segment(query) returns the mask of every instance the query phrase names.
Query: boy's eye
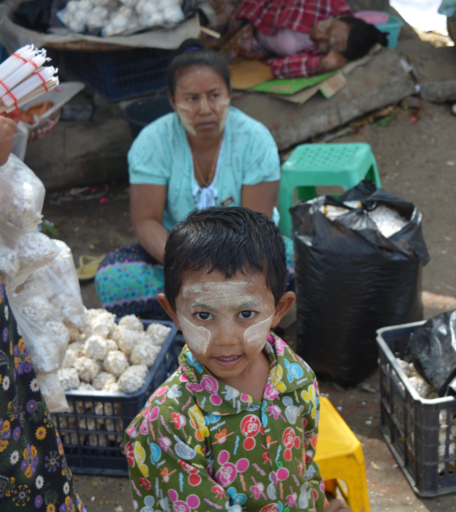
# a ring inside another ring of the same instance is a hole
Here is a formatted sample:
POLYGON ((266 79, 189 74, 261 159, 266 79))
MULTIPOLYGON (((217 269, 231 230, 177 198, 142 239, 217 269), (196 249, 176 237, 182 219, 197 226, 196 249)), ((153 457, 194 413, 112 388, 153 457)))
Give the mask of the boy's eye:
POLYGON ((252 311, 242 311, 240 314, 241 318, 244 319, 250 319, 254 316, 254 312, 252 311))
POLYGON ((205 321, 210 319, 211 318, 211 314, 206 312, 199 312, 201 313, 197 313, 196 316, 199 320, 205 321))

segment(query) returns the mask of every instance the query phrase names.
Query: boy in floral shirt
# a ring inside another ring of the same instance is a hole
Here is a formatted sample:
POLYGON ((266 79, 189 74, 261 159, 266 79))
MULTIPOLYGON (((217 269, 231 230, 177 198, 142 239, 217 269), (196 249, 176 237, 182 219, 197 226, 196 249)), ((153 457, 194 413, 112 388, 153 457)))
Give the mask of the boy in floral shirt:
POLYGON ((279 338, 270 332, 288 311, 295 300, 294 292, 286 291, 286 262, 284 242, 278 229, 267 217, 244 208, 210 208, 191 213, 186 221, 177 224, 171 232, 166 246, 164 267, 165 293, 158 296, 160 303, 183 333, 187 344, 179 357, 179 368, 153 395, 126 431, 126 444, 135 510, 142 512, 179 512, 228 510, 234 512, 269 512, 349 510, 337 499, 326 507, 324 484, 314 457, 318 434, 319 403, 317 382, 311 369, 279 338))

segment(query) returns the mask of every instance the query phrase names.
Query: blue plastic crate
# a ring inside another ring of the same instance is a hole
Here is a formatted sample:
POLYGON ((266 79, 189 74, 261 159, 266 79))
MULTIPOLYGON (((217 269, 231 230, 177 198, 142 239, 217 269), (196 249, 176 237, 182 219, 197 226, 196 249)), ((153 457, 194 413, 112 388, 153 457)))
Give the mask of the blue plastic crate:
POLYGON ((101 92, 111 101, 116 102, 151 94, 167 87, 166 74, 167 69, 175 53, 170 50, 148 49, 140 49, 106 52, 65 52, 65 62, 67 69, 74 73, 83 81, 87 82, 94 88, 101 92))
POLYGON ((179 356, 183 345, 177 347, 176 342, 177 329, 173 322, 157 320, 143 320, 144 327, 156 322, 172 328, 145 380, 143 387, 135 393, 108 393, 101 391, 66 391, 66 397, 72 412, 52 414, 52 418, 62 440, 67 462, 73 473, 80 474, 94 474, 110 476, 128 476, 128 466, 124 449, 124 432, 130 423, 144 406, 151 394, 177 369, 179 356))
POLYGON ((389 18, 388 22, 381 24, 375 26, 382 32, 387 32, 388 43, 388 47, 392 48, 396 48, 398 41, 400 29, 403 25, 403 22, 399 19, 395 17, 388 13, 389 18))

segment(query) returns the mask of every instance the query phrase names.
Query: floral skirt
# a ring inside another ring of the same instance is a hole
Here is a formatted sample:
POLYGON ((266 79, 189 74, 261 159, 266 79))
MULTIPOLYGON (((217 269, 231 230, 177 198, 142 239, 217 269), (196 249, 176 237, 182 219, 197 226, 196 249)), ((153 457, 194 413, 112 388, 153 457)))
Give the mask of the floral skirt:
POLYGON ((4 289, 0 278, 0 330, 1 336, 0 349, 0 512, 39 510, 43 512, 87 512, 74 489, 72 473, 67 465, 62 443, 59 435, 53 424, 48 410, 41 394, 35 374, 23 340, 19 333, 16 322, 10 310, 4 289))
MULTIPOLYGON (((97 292, 104 308, 120 317, 131 314, 147 314, 151 316, 163 316, 163 311, 156 298, 158 294, 163 292, 164 284, 163 267, 155 263, 149 254, 138 244, 132 244, 110 251, 99 267, 95 280, 97 292)), ((292 239, 283 236, 286 247, 287 265, 287 288, 292 285, 294 278, 294 251, 292 239)))

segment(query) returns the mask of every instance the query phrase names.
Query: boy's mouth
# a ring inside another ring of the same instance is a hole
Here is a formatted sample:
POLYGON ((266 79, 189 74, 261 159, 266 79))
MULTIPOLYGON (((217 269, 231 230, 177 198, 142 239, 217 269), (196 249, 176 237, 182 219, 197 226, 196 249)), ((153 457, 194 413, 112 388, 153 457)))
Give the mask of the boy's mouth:
POLYGON ((217 364, 226 368, 236 366, 241 360, 244 356, 242 355, 233 355, 235 356, 214 357, 212 358, 217 364))

